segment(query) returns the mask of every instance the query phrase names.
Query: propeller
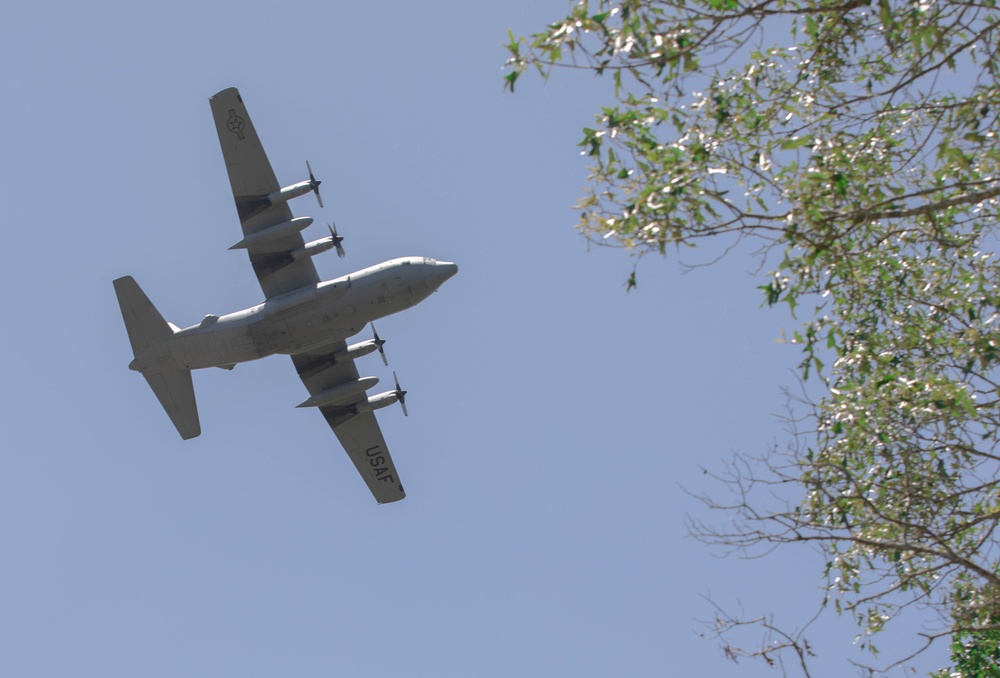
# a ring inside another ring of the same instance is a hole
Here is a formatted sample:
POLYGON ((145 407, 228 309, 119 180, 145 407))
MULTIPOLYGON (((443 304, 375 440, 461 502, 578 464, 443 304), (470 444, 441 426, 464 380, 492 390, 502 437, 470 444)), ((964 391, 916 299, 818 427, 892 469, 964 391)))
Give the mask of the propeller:
POLYGON ((341 259, 345 257, 345 251, 341 243, 345 239, 337 234, 335 221, 332 226, 328 224, 331 236, 338 255, 341 259))
POLYGON ((380 354, 386 367, 388 364, 386 356, 384 352, 383 346, 386 342, 386 340, 380 339, 376 331, 372 322, 370 325, 374 336, 374 341, 380 354))
POLYGON ((401 390, 395 371, 394 370, 395 391, 399 402, 403 410, 404 416, 408 416, 405 404, 405 399, 406 391, 401 390))
POLYGON ((322 182, 315 179, 310 165, 308 161, 306 161, 308 173, 309 173, 309 180, 311 189, 316 195, 320 208, 323 208, 323 202, 320 194, 319 187, 322 182))

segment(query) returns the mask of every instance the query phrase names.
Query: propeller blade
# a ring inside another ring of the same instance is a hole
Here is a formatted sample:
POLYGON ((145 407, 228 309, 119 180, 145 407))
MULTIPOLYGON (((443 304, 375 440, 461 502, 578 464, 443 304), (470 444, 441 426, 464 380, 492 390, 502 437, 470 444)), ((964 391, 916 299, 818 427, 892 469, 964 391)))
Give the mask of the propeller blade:
POLYGON ((370 323, 374 338, 374 341, 386 367, 388 365, 387 358, 384 351, 383 347, 387 340, 380 339, 376 331, 372 321, 371 325, 370 323))
POLYGON ((393 373, 396 390, 396 394, 399 402, 403 410, 404 416, 409 416, 405 405, 405 396, 407 392, 401 389, 395 371, 393 373))
POLYGON ((328 227, 336 249, 337 253, 340 258, 344 258, 345 254, 344 248, 341 244, 344 238, 338 235, 336 228, 335 221, 332 226, 328 223, 328 227))
POLYGON ((316 180, 308 161, 306 161, 309 178, 312 191, 314 192, 318 201, 320 208, 324 207, 322 199, 320 194, 319 187, 322 182, 318 180, 316 180))

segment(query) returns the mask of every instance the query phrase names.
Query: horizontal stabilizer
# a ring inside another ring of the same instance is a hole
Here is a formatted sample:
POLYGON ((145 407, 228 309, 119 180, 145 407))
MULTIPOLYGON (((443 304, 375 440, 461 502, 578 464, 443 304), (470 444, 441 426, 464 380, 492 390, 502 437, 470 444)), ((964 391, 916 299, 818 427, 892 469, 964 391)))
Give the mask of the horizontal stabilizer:
POLYGON ((143 374, 164 409, 181 436, 185 440, 196 437, 201 433, 200 423, 193 385, 191 370, 172 370, 170 371, 143 374))
MULTIPOLYGON (((131 276, 124 276, 113 281, 123 318, 135 357, 138 361, 142 352, 167 339, 177 330, 165 320, 131 276)), ((191 372, 183 369, 170 369, 162 371, 157 366, 156 370, 142 371, 143 375, 182 438, 186 440, 200 435, 201 431, 191 372)))
POLYGON ((136 282, 131 276, 124 276, 113 281, 123 317, 135 358, 147 348, 170 336, 173 331, 136 282))

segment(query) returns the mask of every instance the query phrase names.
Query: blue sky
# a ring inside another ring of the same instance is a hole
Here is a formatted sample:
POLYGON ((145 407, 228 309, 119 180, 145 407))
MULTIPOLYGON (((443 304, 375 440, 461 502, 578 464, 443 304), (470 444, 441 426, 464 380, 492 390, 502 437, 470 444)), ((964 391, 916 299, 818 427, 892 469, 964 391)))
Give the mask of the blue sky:
MULTIPOLYGON (((587 168, 575 145, 610 86, 586 76, 520 81, 514 97, 501 91, 506 30, 529 33, 564 15, 563 0, 402 3, 383 3, 69 3, 12 5, 0 27, 3 147, 0 175, 6 265, 1 267, 5 368, 0 404, 0 676, 348 675, 353 676, 776 675, 762 664, 733 665, 694 631, 709 612, 701 594, 794 624, 822 597, 818 555, 793 548, 763 560, 719 559, 684 533, 684 514, 706 515, 684 491, 709 489, 700 466, 715 468, 734 451, 753 452, 783 438, 781 386, 793 384, 798 349, 774 341, 791 321, 783 312, 760 310, 754 259, 739 251, 720 265, 681 275, 675 258, 643 261, 636 292, 624 293, 632 261, 622 252, 588 248, 572 227, 587 168), (378 507, 318 413, 294 409, 306 393, 287 357, 194 374, 203 435, 182 442, 141 377, 127 369, 131 354, 110 280, 132 274, 168 320, 182 326, 258 303, 261 295, 244 253, 226 251, 240 234, 207 99, 226 86, 239 87, 280 182, 302 181, 307 158, 323 182, 324 211, 308 195, 291 204, 295 216, 314 216, 313 238, 335 218, 349 256, 318 258, 320 276, 330 278, 400 255, 430 256, 459 263, 460 273, 419 307, 380 322, 391 369, 372 356, 359 361, 361 371, 389 381, 394 368, 408 394, 408 419, 395 407, 378 415, 409 497, 397 504, 378 507)), ((820 675, 841 675, 853 627, 833 619, 810 638, 822 652, 820 675)))

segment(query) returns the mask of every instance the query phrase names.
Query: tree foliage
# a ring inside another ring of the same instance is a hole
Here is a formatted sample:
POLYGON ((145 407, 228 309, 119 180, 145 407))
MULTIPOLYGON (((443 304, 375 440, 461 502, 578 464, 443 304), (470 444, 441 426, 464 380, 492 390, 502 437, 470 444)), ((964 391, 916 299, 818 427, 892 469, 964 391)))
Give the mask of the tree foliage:
MULTIPOLYGON (((1000 678, 1000 630, 994 629, 973 632, 964 630, 956 632, 951 648, 955 671, 950 675, 956 678, 1000 678)), ((941 678, 947 678, 948 674, 942 671, 937 674, 941 678)))
POLYGON ((615 96, 583 133, 581 147, 593 165, 577 226, 587 238, 643 254, 696 245, 702 238, 757 238, 774 269, 760 285, 767 304, 787 304, 802 323, 793 337, 803 350, 802 372, 822 393, 808 403, 809 417, 785 452, 739 461, 725 480, 737 497, 727 504, 737 519, 725 530, 695 524, 695 531, 707 541, 746 549, 790 542, 813 542, 826 554, 831 599, 838 608, 855 616, 865 646, 910 604, 925 603, 940 614, 943 627, 926 638, 952 634, 954 646, 971 647, 969 656, 990 656, 1000 634, 1000 450, 997 437, 1000 424, 1000 264, 995 256, 1000 185, 998 38, 1000 16, 994 0, 584 0, 570 7, 568 16, 529 38, 510 37, 506 84, 510 91, 530 69, 548 77, 561 68, 585 69, 611 78, 615 96), (795 500, 775 510, 758 489, 791 487, 795 500))

